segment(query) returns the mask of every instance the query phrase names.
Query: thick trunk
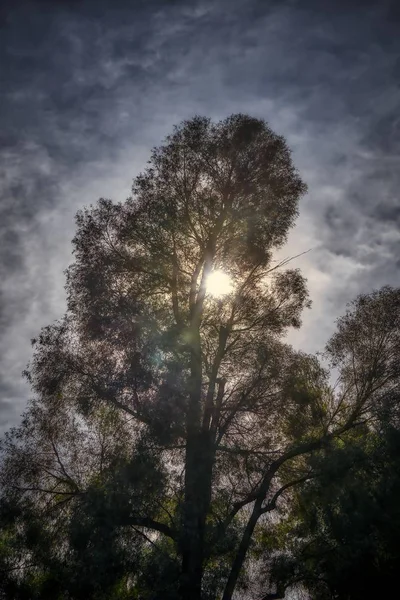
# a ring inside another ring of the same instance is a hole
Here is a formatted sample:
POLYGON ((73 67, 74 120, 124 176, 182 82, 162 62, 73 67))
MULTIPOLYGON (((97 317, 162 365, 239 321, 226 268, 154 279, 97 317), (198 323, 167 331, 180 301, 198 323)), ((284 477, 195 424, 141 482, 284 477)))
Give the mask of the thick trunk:
POLYGON ((203 306, 206 293, 206 281, 212 267, 218 230, 222 227, 224 216, 220 215, 218 223, 207 244, 203 258, 198 264, 193 274, 189 299, 190 309, 190 332, 191 355, 190 366, 189 399, 186 428, 187 439, 186 444, 184 499, 182 510, 180 545, 182 556, 182 569, 180 585, 180 600, 201 600, 201 588, 203 573, 205 532, 206 520, 210 505, 212 476, 215 451, 209 427, 209 417, 204 423, 202 389, 202 363, 200 329, 202 320, 203 306), (197 288, 201 267, 203 271, 199 288, 197 288))
POLYGON ((197 331, 193 327, 190 388, 190 394, 187 424, 187 434, 185 468, 184 501, 182 511, 180 546, 182 557, 182 570, 180 586, 180 600, 200 600, 203 571, 205 530, 206 520, 210 505, 212 474, 214 459, 214 448, 209 431, 202 428, 202 371, 199 330, 197 325, 197 331))
POLYGON ((182 600, 201 600, 201 586, 203 574, 204 548, 206 520, 209 509, 211 494, 211 485, 213 462, 213 453, 208 432, 199 432, 198 434, 190 437, 187 443, 186 457, 185 498, 182 519, 181 549, 182 553, 182 572, 180 590, 180 596, 182 600))

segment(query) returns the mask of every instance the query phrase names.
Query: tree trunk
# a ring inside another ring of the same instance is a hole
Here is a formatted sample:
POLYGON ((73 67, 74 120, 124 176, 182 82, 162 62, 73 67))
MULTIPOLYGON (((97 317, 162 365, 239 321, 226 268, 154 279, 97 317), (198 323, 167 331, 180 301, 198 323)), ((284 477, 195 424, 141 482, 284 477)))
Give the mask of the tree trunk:
POLYGON ((279 459, 272 464, 267 472, 258 492, 258 496, 254 504, 252 512, 242 536, 240 544, 232 565, 222 598, 222 600, 231 600, 242 568, 244 563, 254 530, 262 513, 262 505, 270 486, 272 479, 282 463, 282 459, 279 459))
POLYGON ((208 432, 200 432, 188 439, 186 453, 185 496, 183 511, 181 541, 182 563, 182 570, 180 590, 180 596, 182 600, 201 600, 201 586, 203 574, 204 546, 206 520, 210 505, 212 472, 214 459, 213 452, 208 432))
POLYGON ((190 390, 187 420, 187 433, 185 467, 184 501, 182 511, 180 543, 180 549, 182 556, 182 569, 180 587, 180 600, 201 600, 201 586, 203 573, 205 526, 211 499, 211 487, 215 450, 209 430, 204 430, 202 426, 202 370, 199 326, 196 322, 196 327, 192 328, 192 340, 190 390))
POLYGON ((253 510, 244 532, 236 555, 232 565, 231 569, 225 588, 222 600, 231 600, 240 574, 255 527, 260 516, 261 512, 262 499, 258 499, 255 503, 253 510))
POLYGON ((186 425, 186 448, 184 498, 181 524, 180 547, 182 555, 182 569, 180 585, 180 600, 201 600, 201 588, 203 573, 205 528, 211 500, 212 475, 215 453, 214 445, 209 428, 209 416, 204 423, 202 389, 202 360, 200 331, 206 288, 207 277, 211 270, 215 251, 215 246, 218 233, 223 224, 224 216, 220 215, 218 223, 208 242, 205 250, 203 268, 200 285, 196 295, 197 279, 200 274, 200 268, 195 270, 192 279, 190 298, 190 341, 191 347, 189 393, 189 401, 186 425))

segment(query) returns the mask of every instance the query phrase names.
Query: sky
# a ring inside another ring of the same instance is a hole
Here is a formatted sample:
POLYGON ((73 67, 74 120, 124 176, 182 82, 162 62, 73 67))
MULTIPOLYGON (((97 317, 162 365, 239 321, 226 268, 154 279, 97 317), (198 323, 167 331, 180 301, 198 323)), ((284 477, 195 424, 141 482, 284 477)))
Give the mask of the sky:
POLYGON ((152 147, 159 144, 177 123, 198 113, 218 120, 238 111, 266 119, 273 130, 286 137, 293 152, 293 161, 310 189, 301 203, 299 220, 280 256, 284 257, 310 251, 292 262, 307 276, 313 307, 304 314, 303 327, 287 336, 292 345, 312 353, 322 349, 347 303, 357 295, 387 285, 400 286, 400 4, 394 0, 280 0, 149 0, 145 1, 65 0, 3 0, 0 9, 0 433, 17 423, 31 393, 21 374, 31 356, 30 339, 65 312, 64 272, 70 261, 76 211, 104 196, 120 201, 129 196, 133 177, 144 167, 152 147))

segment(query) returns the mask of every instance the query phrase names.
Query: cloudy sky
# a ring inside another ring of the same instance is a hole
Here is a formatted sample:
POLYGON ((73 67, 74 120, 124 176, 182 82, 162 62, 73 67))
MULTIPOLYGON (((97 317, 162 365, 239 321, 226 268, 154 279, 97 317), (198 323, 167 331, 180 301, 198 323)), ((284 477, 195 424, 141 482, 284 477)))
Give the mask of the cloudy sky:
POLYGON ((63 270, 70 263, 75 211, 102 196, 122 200, 129 195, 132 178, 143 168, 151 147, 161 141, 174 124, 197 113, 220 119, 236 111, 265 118, 275 131, 287 137, 297 166, 309 187, 298 222, 282 255, 287 256, 313 249, 295 262, 307 275, 314 308, 304 316, 304 327, 290 336, 291 343, 308 351, 320 350, 334 328, 334 320, 356 294, 387 284, 400 285, 400 9, 396 1, 340 0, 219 0, 43 1, 2 0, 0 16, 0 432, 18 422, 30 392, 20 375, 31 355, 30 339, 46 324, 61 316, 65 307, 63 270))

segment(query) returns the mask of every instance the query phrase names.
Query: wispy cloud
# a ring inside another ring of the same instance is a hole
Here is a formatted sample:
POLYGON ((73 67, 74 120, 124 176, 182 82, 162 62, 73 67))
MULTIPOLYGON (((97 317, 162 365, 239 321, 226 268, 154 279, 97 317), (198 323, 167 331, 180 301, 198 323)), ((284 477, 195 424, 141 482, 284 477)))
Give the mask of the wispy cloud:
POLYGON ((170 2, 127 3, 117 2, 28 2, 9 8, 1 29, 1 120, 0 181, 1 201, 0 240, 2 257, 0 363, 0 429, 16 423, 30 393, 19 374, 30 357, 29 339, 45 324, 62 315, 65 306, 63 270, 71 260, 70 241, 74 232, 73 216, 78 208, 104 195, 119 200, 129 195, 131 179, 144 166, 150 148, 169 132, 173 124, 198 112, 218 119, 238 110, 266 118, 274 129, 288 138, 298 167, 310 188, 302 204, 300 218, 283 253, 290 256, 313 247, 312 251, 296 260, 308 278, 314 307, 304 315, 304 327, 290 336, 291 342, 313 352, 321 347, 333 328, 335 318, 354 295, 388 283, 398 284, 400 151, 398 110, 400 95, 398 86, 400 43, 397 34, 399 19, 394 3, 352 2, 320 3, 313 0, 277 2, 248 1, 170 2))

